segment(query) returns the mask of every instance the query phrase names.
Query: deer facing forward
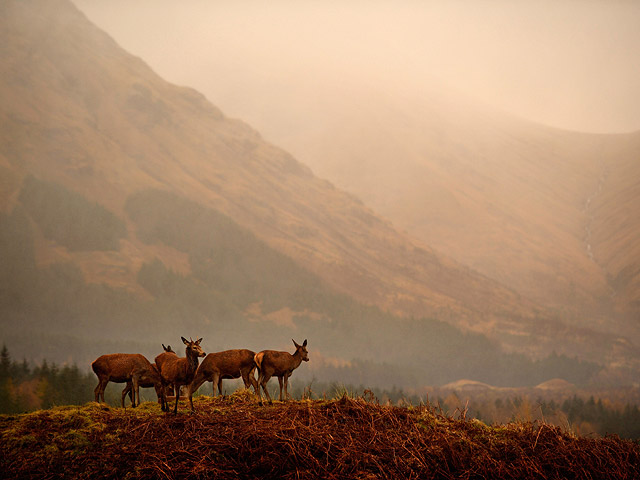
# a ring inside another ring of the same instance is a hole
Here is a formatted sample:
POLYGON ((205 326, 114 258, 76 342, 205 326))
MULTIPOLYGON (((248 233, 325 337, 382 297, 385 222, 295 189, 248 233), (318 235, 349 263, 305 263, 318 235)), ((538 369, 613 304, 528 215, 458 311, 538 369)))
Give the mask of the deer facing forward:
POLYGON ((284 385, 284 394, 287 398, 288 379, 296 368, 299 367, 302 361, 309 361, 307 349, 307 341, 306 338, 301 346, 292 340, 297 350, 292 354, 284 351, 264 350, 255 355, 254 360, 259 372, 258 379, 258 387, 257 392, 260 404, 262 404, 262 399, 260 393, 260 385, 269 402, 272 402, 270 395, 266 387, 267 383, 272 376, 278 377, 280 390, 279 395, 279 400, 283 402, 283 383, 284 385))
MULTIPOLYGON (((172 386, 175 392, 179 392, 182 385, 187 386, 192 382, 199 365, 199 357, 205 357, 206 354, 200 346, 201 338, 196 341, 181 338, 186 347, 186 357, 178 357, 175 353, 166 351, 156 357, 155 362, 160 372, 164 384, 172 386)), ((180 395, 176 393, 176 400, 173 413, 177 413, 177 409, 180 395)), ((193 412, 193 403, 190 397, 191 412, 193 412)))

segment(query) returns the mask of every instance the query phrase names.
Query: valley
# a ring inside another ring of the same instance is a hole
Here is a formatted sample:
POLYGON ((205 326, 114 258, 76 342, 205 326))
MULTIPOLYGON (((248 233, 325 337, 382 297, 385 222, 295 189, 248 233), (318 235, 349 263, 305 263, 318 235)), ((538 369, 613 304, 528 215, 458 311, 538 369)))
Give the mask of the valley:
POLYGON ((0 125, 0 228, 2 341, 27 359, 85 364, 102 352, 126 349, 152 355, 161 343, 183 336, 203 337, 213 351, 229 348, 288 348, 290 337, 306 336, 322 370, 357 383, 402 381, 403 385, 438 385, 464 378, 505 386, 555 378, 560 364, 565 378, 586 383, 609 376, 622 385, 633 381, 640 365, 638 326, 634 321, 638 298, 638 230, 632 208, 637 198, 637 134, 606 136, 560 131, 457 103, 405 99, 416 108, 410 115, 384 98, 350 97, 359 108, 339 115, 306 113, 311 117, 330 118, 330 129, 306 136, 315 123, 300 121, 280 143, 273 131, 231 118, 198 91, 166 82, 141 59, 127 52, 67 0, 23 2, 11 0, 1 6, 0 125))

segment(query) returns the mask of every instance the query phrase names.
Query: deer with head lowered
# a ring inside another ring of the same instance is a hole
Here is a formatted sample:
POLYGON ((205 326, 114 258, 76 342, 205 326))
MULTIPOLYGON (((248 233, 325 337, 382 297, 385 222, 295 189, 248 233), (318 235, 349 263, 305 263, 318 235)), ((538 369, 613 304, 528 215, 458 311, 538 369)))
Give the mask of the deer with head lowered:
MULTIPOLYGON (((166 385, 172 386, 175 392, 179 392, 181 386, 188 386, 192 382, 199 365, 199 358, 206 355, 200 345, 202 338, 195 341, 181 338, 186 347, 186 357, 178 357, 175 353, 166 351, 156 357, 155 362, 158 367, 163 383, 166 385)), ((174 413, 177 413, 178 402, 181 396, 177 393, 174 409, 174 413)), ((193 403, 190 397, 191 412, 193 412, 193 403)))
MULTIPOLYGON (((167 408, 165 406, 166 400, 166 394, 168 387, 163 387, 162 382, 158 383, 144 381, 148 379, 144 379, 139 382, 139 387, 146 388, 154 387, 158 398, 158 402, 161 403, 163 411, 167 408)), ((124 409, 125 403, 125 399, 128 394, 133 405, 133 385, 131 380, 128 380, 122 392, 121 402, 124 409)), ((152 377, 155 379, 161 379, 156 363, 150 364, 157 374, 152 377)), ((162 344, 164 351, 175 355, 175 352, 171 349, 171 345, 166 347, 162 344)))
POLYGON ((139 388, 141 386, 151 385, 156 387, 156 392, 162 395, 162 380, 160 374, 147 359, 142 354, 120 354, 109 354, 98 357, 92 364, 92 368, 98 378, 99 382, 94 391, 96 402, 104 401, 104 391, 109 381, 117 383, 131 382, 132 398, 132 406, 134 407, 140 403, 139 388))
POLYGON ((252 386, 258 395, 258 386, 254 374, 256 367, 254 360, 255 352, 245 349, 236 349, 208 354, 201 363, 189 388, 189 398, 191 403, 192 395, 205 381, 209 381, 213 382, 213 394, 216 395, 216 386, 219 394, 222 394, 222 379, 234 379, 242 377, 246 389, 252 386))
POLYGON ((259 372, 258 379, 258 388, 257 393, 261 405, 262 399, 260 393, 261 386, 270 404, 272 401, 270 395, 266 387, 267 383, 272 376, 278 377, 280 389, 279 400, 283 401, 283 382, 284 384, 284 394, 287 398, 288 379, 296 368, 300 365, 302 361, 309 361, 307 349, 307 340, 305 339, 302 345, 297 344, 294 339, 292 340, 296 348, 294 354, 282 351, 266 350, 262 351, 255 355, 254 360, 259 372))

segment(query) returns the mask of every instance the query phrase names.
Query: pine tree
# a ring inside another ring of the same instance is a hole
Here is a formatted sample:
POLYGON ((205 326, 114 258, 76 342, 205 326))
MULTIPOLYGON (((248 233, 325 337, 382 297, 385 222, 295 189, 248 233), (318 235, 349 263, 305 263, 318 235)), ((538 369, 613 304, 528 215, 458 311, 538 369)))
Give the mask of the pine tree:
POLYGON ((8 349, 4 344, 0 354, 0 413, 12 413, 15 408, 14 401, 12 396, 11 379, 10 375, 11 361, 8 349))

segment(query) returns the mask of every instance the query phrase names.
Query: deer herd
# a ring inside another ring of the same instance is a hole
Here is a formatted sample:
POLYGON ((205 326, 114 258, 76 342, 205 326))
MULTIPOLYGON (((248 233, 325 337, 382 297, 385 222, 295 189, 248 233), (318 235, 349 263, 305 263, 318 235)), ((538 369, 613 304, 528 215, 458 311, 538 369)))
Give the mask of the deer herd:
POLYGON ((287 397, 288 379, 302 361, 308 361, 307 339, 300 345, 293 340, 296 350, 293 354, 284 351, 264 350, 258 353, 245 349, 238 349, 206 354, 200 345, 202 338, 195 341, 181 338, 186 347, 186 357, 181 357, 168 346, 162 345, 164 351, 156 356, 153 365, 142 354, 108 354, 98 357, 92 364, 92 368, 98 378, 98 384, 94 390, 96 402, 104 401, 104 392, 108 382, 127 383, 121 395, 124 408, 126 395, 130 396, 133 407, 140 404, 139 387, 147 388, 154 387, 163 411, 169 411, 168 401, 172 396, 176 397, 173 412, 177 413, 181 387, 186 387, 187 395, 192 413, 194 409, 192 397, 204 382, 209 381, 213 383, 213 395, 222 394, 222 380, 242 378, 245 388, 253 387, 261 405, 260 386, 271 404, 272 400, 267 388, 267 383, 273 375, 278 378, 280 388, 279 401, 287 397), (254 373, 257 369, 258 375, 257 381, 254 373), (203 362, 198 360, 204 356, 203 362))

